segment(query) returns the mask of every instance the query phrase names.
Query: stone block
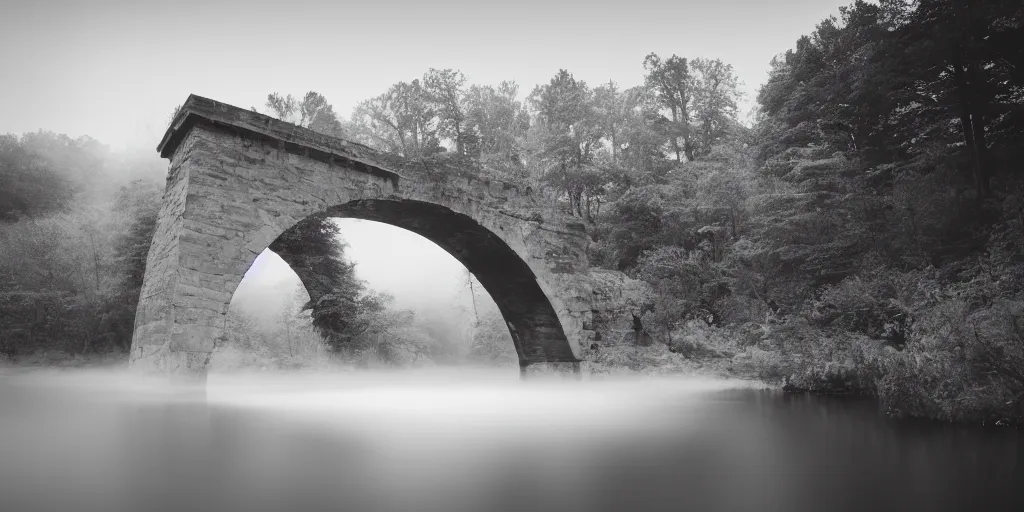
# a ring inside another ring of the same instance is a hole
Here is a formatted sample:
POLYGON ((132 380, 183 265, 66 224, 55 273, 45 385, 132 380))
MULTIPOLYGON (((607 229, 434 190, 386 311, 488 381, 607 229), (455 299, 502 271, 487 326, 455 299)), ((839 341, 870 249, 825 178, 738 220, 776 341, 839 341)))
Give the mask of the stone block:
POLYGON ((151 346, 154 345, 163 345, 167 343, 169 339, 170 329, 171 324, 169 320, 151 322, 136 326, 133 338, 133 345, 151 346))
POLYGON ((223 328, 195 325, 187 325, 179 332, 171 332, 168 349, 173 352, 212 352, 216 340, 223 335, 223 328))

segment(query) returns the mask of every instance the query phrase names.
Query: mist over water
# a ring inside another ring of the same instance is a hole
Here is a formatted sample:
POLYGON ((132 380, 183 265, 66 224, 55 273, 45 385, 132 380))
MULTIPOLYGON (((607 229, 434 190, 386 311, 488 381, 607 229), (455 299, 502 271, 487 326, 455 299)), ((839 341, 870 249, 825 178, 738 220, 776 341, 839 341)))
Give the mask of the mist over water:
POLYGON ((783 395, 739 382, 676 378, 519 382, 517 371, 435 370, 430 371, 287 375, 283 374, 211 375, 205 400, 183 395, 157 381, 138 381, 124 374, 92 372, 0 371, 0 493, 6 510, 718 510, 963 510, 982 504, 1010 506, 1018 439, 1017 432, 886 421, 867 403, 783 395))

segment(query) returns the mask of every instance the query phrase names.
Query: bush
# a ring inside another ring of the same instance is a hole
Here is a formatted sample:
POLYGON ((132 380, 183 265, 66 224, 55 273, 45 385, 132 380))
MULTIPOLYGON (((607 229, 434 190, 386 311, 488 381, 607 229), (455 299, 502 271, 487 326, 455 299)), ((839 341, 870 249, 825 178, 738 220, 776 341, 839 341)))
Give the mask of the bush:
POLYGON ((794 370, 794 360, 784 357, 779 351, 768 351, 757 348, 752 348, 750 352, 751 365, 753 366, 756 376, 767 383, 776 385, 785 383, 794 370))
MULTIPOLYGON (((893 416, 930 418, 948 421, 991 422, 1024 424, 1024 294, 1017 278, 1022 267, 1009 259, 985 258, 971 264, 963 263, 954 269, 910 271, 903 272, 882 268, 825 288, 806 313, 791 315, 778 324, 763 323, 759 328, 761 340, 750 352, 751 362, 760 378, 796 390, 833 393, 856 393, 876 395, 882 409, 893 416)), ((756 324, 748 326, 746 340, 757 339, 756 324)))
POLYGON ((1024 305, 1018 301, 997 300, 990 305, 972 311, 971 303, 963 300, 949 300, 936 305, 923 317, 918 339, 906 352, 889 361, 879 387, 879 398, 883 408, 892 415, 935 418, 950 421, 1012 422, 1020 424, 1024 418, 1024 339, 1021 335, 1021 315, 1024 305))
POLYGON ((837 329, 848 332, 861 334, 871 339, 884 340, 900 349, 906 341, 913 323, 913 316, 906 304, 907 296, 903 276, 883 269, 864 276, 855 276, 845 279, 837 285, 825 287, 819 298, 811 304, 810 320, 816 325, 826 329, 837 329))
POLYGON ((665 336, 682 323, 697 320, 716 325, 721 323, 720 313, 715 309, 716 301, 729 293, 728 284, 719 267, 697 252, 686 251, 683 247, 663 247, 645 252, 638 262, 636 276, 651 284, 656 292, 653 317, 656 333, 665 336))
POLYGON ((670 351, 681 355, 688 359, 699 360, 727 358, 732 358, 736 354, 738 345, 736 335, 733 330, 711 326, 699 321, 686 322, 683 328, 673 332, 669 345, 670 351))
POLYGON ((886 351, 875 341, 862 336, 839 333, 828 335, 822 333, 815 341, 809 344, 810 350, 800 353, 778 353, 771 357, 761 354, 754 361, 760 377, 770 382, 785 384, 787 390, 870 395, 874 393, 886 351))

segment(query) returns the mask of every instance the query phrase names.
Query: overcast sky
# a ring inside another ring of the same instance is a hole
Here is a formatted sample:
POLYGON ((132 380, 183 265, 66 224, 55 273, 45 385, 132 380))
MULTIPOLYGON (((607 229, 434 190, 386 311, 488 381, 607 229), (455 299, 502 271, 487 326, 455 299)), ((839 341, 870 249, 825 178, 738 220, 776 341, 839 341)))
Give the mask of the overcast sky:
MULTIPOLYGON (((398 306, 418 310, 437 310, 439 305, 468 306, 469 295, 464 286, 464 266, 433 242, 407 230, 376 222, 356 219, 335 219, 343 234, 346 255, 356 263, 356 275, 369 283, 374 290, 394 295, 398 306)), ((236 293, 251 312, 274 310, 290 298, 287 294, 299 284, 299 279, 282 259, 270 251, 264 251, 250 268, 236 293)), ((478 301, 489 300, 486 296, 478 296, 478 301)))
MULTIPOLYGON (((593 85, 612 79, 625 88, 641 83, 645 54, 717 58, 733 65, 748 97, 744 107, 749 107, 774 55, 783 52, 847 1, 825 0, 618 0, 558 1, 554 0, 456 1, 385 0, 347 1, 121 0, 4 0, 0 22, 0 133, 48 130, 76 137, 87 134, 115 148, 155 149, 173 108, 194 93, 237 106, 261 108, 269 91, 300 95, 309 90, 319 91, 346 117, 357 102, 384 92, 392 83, 419 77, 430 67, 460 69, 472 83, 493 84, 512 78, 520 84, 522 96, 563 68, 593 85)), ((437 291, 441 279, 450 279, 454 261, 439 249, 423 252, 424 239, 397 229, 383 230, 366 223, 346 226, 350 252, 373 285, 402 295, 401 282, 422 295, 437 291), (423 272, 423 265, 395 262, 411 253, 432 258, 434 271, 423 272)))
POLYGON ((547 0, 463 1, 391 0, 384 1, 232 0, 5 0, 0 23, 0 58, 4 79, 0 83, 0 132, 22 133, 42 128, 75 136, 87 134, 116 148, 127 145, 156 146, 171 111, 193 93, 245 108, 262 106, 269 91, 299 95, 311 89, 323 93, 345 117, 357 102, 384 92, 390 84, 421 76, 429 67, 461 69, 473 83, 492 84, 515 78, 524 94, 565 68, 593 85, 613 79, 626 88, 641 83, 643 57, 651 51, 664 55, 719 58, 735 67, 750 101, 765 78, 771 57, 793 46, 796 39, 847 2, 832 0, 601 0, 569 1, 547 0))

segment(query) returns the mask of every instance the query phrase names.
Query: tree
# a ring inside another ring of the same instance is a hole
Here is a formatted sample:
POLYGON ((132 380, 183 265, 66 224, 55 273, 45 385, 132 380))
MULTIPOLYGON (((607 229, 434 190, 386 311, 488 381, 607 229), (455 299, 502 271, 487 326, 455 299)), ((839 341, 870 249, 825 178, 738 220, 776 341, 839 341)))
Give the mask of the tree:
POLYGON ((145 273, 148 254, 156 228, 160 199, 163 193, 157 185, 137 180, 122 188, 116 200, 115 208, 129 219, 128 229, 116 240, 114 247, 114 258, 122 272, 117 288, 114 301, 120 306, 113 308, 112 322, 124 351, 129 348, 134 327, 137 305, 139 300, 145 273))
POLYGON ((310 298, 302 309, 311 311, 313 325, 323 338, 329 349, 337 353, 351 352, 351 344, 366 328, 365 315, 383 309, 380 297, 367 293, 364 283, 355 277, 355 264, 346 259, 343 245, 338 239, 340 233, 336 224, 325 214, 310 216, 284 232, 268 248, 286 259, 297 273, 306 276, 304 283, 310 298))
POLYGON ((948 135, 949 119, 954 120, 978 197, 989 197, 992 193, 990 184, 994 165, 1004 166, 1015 142, 1007 146, 1008 138, 1019 142, 1021 130, 1019 90, 1022 85, 1020 45, 1024 42, 1024 33, 1018 21, 1024 10, 1018 3, 995 0, 923 0, 912 6, 886 2, 887 14, 896 20, 895 43, 905 49, 899 62, 902 69, 915 78, 911 90, 933 101, 920 101, 926 109, 916 109, 935 112, 934 119, 948 135))
POLYGON ((383 151, 411 158, 425 157, 442 151, 438 131, 435 105, 418 79, 411 82, 400 82, 394 85, 385 93, 375 98, 362 102, 354 109, 352 122, 355 128, 355 135, 364 142, 383 151))
POLYGON ((738 240, 740 235, 739 226, 741 220, 746 214, 746 205, 754 190, 753 182, 757 179, 750 153, 739 141, 734 140, 726 144, 717 145, 702 159, 694 163, 694 173, 697 177, 695 200, 702 207, 712 210, 724 209, 728 212, 729 226, 732 239, 738 240))
POLYGON ((648 185, 663 179, 669 167, 663 148, 667 140, 662 127, 663 117, 658 113, 660 105, 655 93, 646 87, 636 87, 622 92, 622 100, 623 117, 621 121, 617 143, 622 146, 621 152, 616 164, 624 169, 628 170, 628 175, 622 177, 626 188, 636 185, 648 185))
POLYGON ((690 251, 677 247, 661 247, 645 253, 637 263, 637 275, 655 286, 657 293, 654 311, 656 334, 661 334, 669 343, 673 331, 686 321, 693 320, 703 321, 709 325, 721 325, 723 318, 716 305, 721 296, 729 293, 728 282, 723 275, 721 268, 699 251, 690 251))
POLYGON ((466 116, 463 105, 463 87, 466 81, 462 73, 451 69, 439 70, 432 68, 424 75, 423 82, 424 89, 438 116, 437 126, 438 136, 454 141, 456 154, 467 155, 467 146, 471 145, 473 141, 469 139, 470 134, 466 129, 466 116))
POLYGON ((297 111, 297 102, 294 97, 290 94, 284 97, 277 93, 272 93, 268 95, 265 106, 279 119, 287 121, 292 121, 297 111))
POLYGON ((626 116, 627 103, 625 95, 620 92, 617 85, 614 81, 609 80, 608 84, 604 84, 594 89, 594 103, 595 113, 601 128, 602 135, 609 141, 611 152, 611 166, 617 165, 619 146, 621 142, 621 133, 626 116))
POLYGON ((35 217, 53 212, 66 211, 74 196, 89 185, 85 175, 92 173, 101 174, 105 155, 102 148, 97 148, 95 141, 87 137, 75 140, 66 136, 43 131, 25 134, 20 138, 10 134, 0 135, 0 221, 13 221, 23 216, 35 217))
POLYGON ((671 112, 671 122, 667 130, 678 162, 682 163, 682 154, 685 153, 687 160, 692 161, 694 157, 689 124, 690 120, 690 103, 692 96, 690 74, 687 59, 673 55, 667 59, 663 60, 655 53, 651 53, 644 59, 644 67, 647 72, 645 79, 646 84, 656 92, 661 104, 671 112), (678 143, 679 137, 683 137, 684 143, 681 149, 678 143))
POLYGON ((739 83, 733 72, 732 66, 717 59, 706 59, 698 58, 690 61, 690 69, 692 73, 693 117, 698 127, 693 143, 695 156, 704 156, 710 153, 712 147, 726 135, 728 130, 732 129, 738 125, 737 114, 737 102, 740 96, 738 88, 739 83))
POLYGON ((327 362, 322 340, 313 327, 308 310, 301 309, 308 301, 304 287, 299 282, 292 290, 269 320, 263 316, 257 317, 255 313, 237 309, 232 305, 226 316, 227 324, 223 340, 216 346, 210 365, 216 368, 227 369, 249 369, 256 368, 293 369, 327 362))
POLYGON ((341 123, 333 109, 332 105, 327 102, 323 95, 313 91, 308 91, 299 102, 289 94, 285 98, 277 93, 269 94, 265 106, 278 118, 321 133, 337 137, 342 137, 346 135, 341 123))
POLYGON ((594 155, 600 144, 601 132, 593 107, 592 93, 585 83, 577 80, 566 70, 561 70, 548 84, 537 86, 528 98, 537 118, 535 129, 541 144, 539 158, 543 168, 542 181, 567 197, 571 214, 591 220, 594 214, 592 207, 598 207, 605 181, 604 170, 594 165, 594 155))
POLYGON ((467 139, 473 143, 466 145, 467 154, 478 158, 482 163, 506 171, 505 177, 520 178, 524 170, 521 155, 525 138, 530 125, 528 113, 523 104, 516 99, 519 89, 515 82, 505 81, 496 87, 473 85, 466 90, 463 100, 465 104, 467 123, 467 132, 474 135, 467 139))

